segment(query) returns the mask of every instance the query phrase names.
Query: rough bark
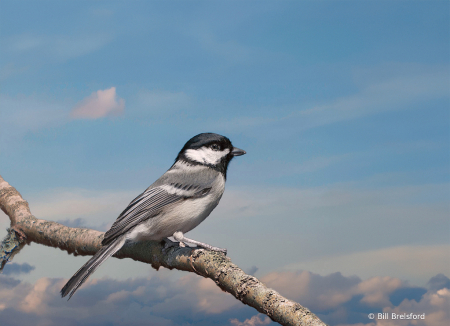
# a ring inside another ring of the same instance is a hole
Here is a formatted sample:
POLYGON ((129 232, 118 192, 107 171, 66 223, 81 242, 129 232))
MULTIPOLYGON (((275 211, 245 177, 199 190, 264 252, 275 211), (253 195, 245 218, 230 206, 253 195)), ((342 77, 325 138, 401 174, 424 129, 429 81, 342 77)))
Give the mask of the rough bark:
MULTIPOLYGON (((192 248, 171 248, 165 251, 160 243, 154 242, 143 242, 125 246, 113 257, 120 258, 129 258, 149 264, 157 270, 162 266, 169 269, 175 269, 193 272, 204 277, 212 279, 221 289, 231 294, 244 303, 267 315, 274 321, 284 325, 321 326, 325 325, 318 317, 306 308, 297 303, 285 298, 272 289, 268 288, 256 278, 245 273, 227 257, 220 253, 192 248)), ((31 213, 28 204, 16 189, 10 185, 0 176, 0 207, 9 217, 11 221, 11 228, 0 249, 0 261, 3 257, 2 265, 23 247, 23 242, 34 242, 64 250, 75 255, 94 255, 100 248, 104 233, 89 229, 68 227, 55 222, 47 221, 35 218, 31 213), (26 236, 26 240, 14 235, 22 233, 26 236)))

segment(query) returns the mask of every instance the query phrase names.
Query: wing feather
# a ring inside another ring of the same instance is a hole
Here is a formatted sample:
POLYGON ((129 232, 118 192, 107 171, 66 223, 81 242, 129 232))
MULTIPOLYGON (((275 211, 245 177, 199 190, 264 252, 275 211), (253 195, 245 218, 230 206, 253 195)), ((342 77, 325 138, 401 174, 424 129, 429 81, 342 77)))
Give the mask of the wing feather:
POLYGON ((119 236, 125 233, 140 223, 158 214, 161 208, 184 199, 184 197, 174 194, 170 194, 162 188, 158 187, 146 191, 134 199, 120 215, 111 227, 105 234, 102 244, 103 246, 111 242, 119 236))
MULTIPOLYGON (((183 186, 177 184, 177 187, 172 186, 175 192, 170 192, 164 187, 157 187, 146 190, 132 201, 119 216, 108 231, 105 234, 102 245, 106 245, 110 243, 119 236, 124 234, 128 231, 142 222, 157 215, 160 211, 164 207, 186 199, 199 196, 199 194, 204 195, 203 193, 205 189, 201 189, 197 186, 193 186, 191 191, 183 190, 181 193, 176 191, 182 188, 183 186)), ((183 187, 186 189, 190 186, 188 185, 183 187)), ((208 190, 211 188, 205 188, 208 190)))

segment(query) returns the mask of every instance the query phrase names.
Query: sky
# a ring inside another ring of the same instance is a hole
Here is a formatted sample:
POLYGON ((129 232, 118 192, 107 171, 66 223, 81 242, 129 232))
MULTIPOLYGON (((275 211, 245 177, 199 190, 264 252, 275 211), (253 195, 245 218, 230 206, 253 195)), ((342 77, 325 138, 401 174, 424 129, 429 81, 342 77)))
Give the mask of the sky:
MULTIPOLYGON (((201 132, 215 132, 229 137, 234 145, 248 152, 230 163, 225 194, 215 212, 186 236, 226 249, 233 262, 285 296, 306 306, 328 324, 361 326, 412 325, 408 320, 379 319, 377 313, 426 314, 413 325, 447 325, 450 321, 450 204, 450 4, 446 1, 151 1, 4 2, 0 2, 0 175, 23 195, 36 217, 74 226, 106 231, 128 203, 167 170, 186 141, 201 132)), ((59 290, 88 258, 71 256, 57 249, 32 244, 24 248, 0 275, 0 319, 2 325, 21 325, 31 322, 37 325, 270 325, 269 319, 220 290, 212 281, 180 271, 154 270, 148 265, 128 260, 109 259, 68 302, 59 298, 59 290)), ((10 219, 0 212, 0 238, 5 235, 10 219)))

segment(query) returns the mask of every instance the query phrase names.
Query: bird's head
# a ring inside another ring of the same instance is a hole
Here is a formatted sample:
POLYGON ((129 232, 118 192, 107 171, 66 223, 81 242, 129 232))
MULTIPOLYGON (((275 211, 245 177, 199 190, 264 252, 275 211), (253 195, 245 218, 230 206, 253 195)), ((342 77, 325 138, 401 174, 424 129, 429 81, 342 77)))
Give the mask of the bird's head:
POLYGON ((247 154, 244 150, 234 147, 231 142, 227 137, 213 133, 202 133, 195 136, 186 143, 178 155, 176 161, 181 160, 194 165, 204 165, 223 172, 225 175, 228 164, 233 157, 247 154))

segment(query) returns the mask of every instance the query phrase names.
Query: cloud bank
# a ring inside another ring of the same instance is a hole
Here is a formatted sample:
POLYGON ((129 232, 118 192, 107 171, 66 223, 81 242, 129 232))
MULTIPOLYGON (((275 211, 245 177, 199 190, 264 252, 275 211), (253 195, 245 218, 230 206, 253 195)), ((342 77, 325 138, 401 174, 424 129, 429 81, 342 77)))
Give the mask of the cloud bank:
MULTIPOLYGON (((167 277, 169 271, 164 270, 155 277, 129 279, 121 281, 107 278, 99 279, 90 279, 70 301, 60 299, 59 292, 66 280, 58 278, 42 278, 33 284, 23 282, 7 276, 0 276, 0 319, 7 325, 23 325, 29 323, 40 325, 140 325, 144 324, 159 325, 229 325, 250 326, 275 324, 252 308, 245 306, 228 294, 221 291, 213 281, 191 274, 174 281, 167 277)), ((310 309, 329 325, 365 325, 369 326, 400 325, 410 325, 406 323, 392 322, 368 318, 368 313, 425 313, 426 318, 413 324, 419 326, 434 326, 447 325, 450 317, 447 307, 450 303, 450 290, 445 286, 450 280, 442 274, 430 280, 429 288, 412 287, 406 282, 396 278, 386 277, 375 277, 363 280, 355 276, 345 277, 338 273, 323 276, 306 271, 294 272, 275 272, 262 277, 262 281, 282 294, 301 303, 310 309)))

